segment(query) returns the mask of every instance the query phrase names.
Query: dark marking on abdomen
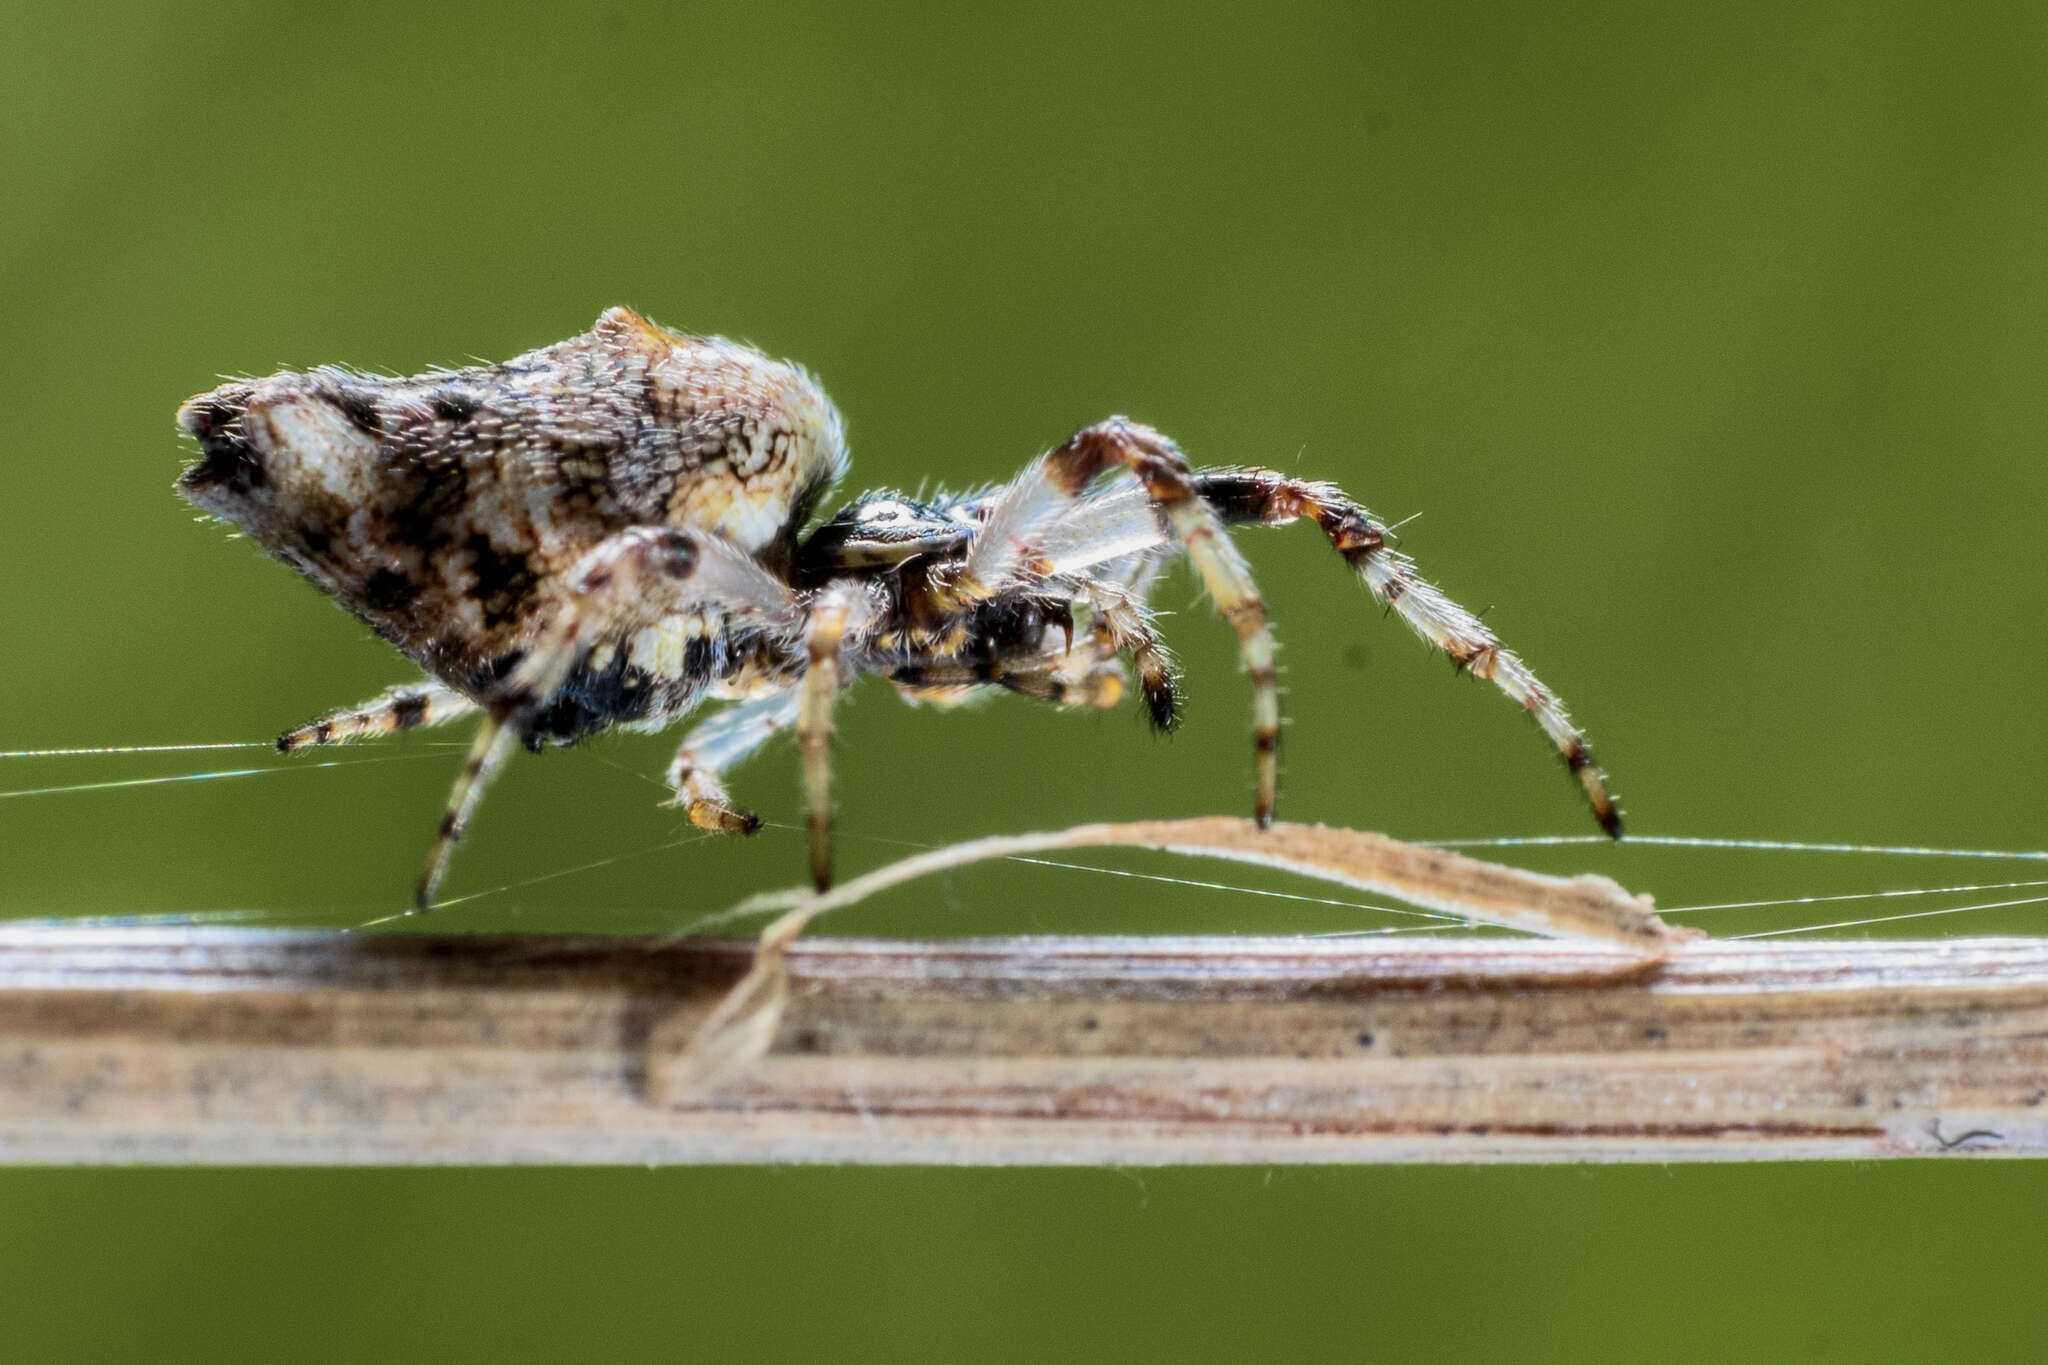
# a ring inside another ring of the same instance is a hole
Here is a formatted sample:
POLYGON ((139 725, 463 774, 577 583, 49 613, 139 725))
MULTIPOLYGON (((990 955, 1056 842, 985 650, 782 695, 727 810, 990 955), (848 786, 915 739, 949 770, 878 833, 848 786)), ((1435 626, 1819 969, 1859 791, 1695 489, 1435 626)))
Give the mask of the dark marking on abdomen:
POLYGON ((362 592, 364 606, 370 611, 385 614, 396 614, 406 611, 420 594, 419 586, 404 573, 390 568, 381 568, 372 573, 365 581, 362 592))
POLYGON ((453 389, 444 389, 435 393, 431 399, 432 407, 437 418, 456 423, 467 423, 479 412, 480 405, 475 398, 453 389))
POLYGON ((518 620, 529 608, 539 583, 526 555, 520 552, 500 553, 485 534, 473 534, 466 544, 472 558, 472 570, 475 580, 474 596, 481 607, 487 626, 496 627, 518 620))
POLYGON ((453 539, 456 522, 466 513, 468 502, 468 474, 460 458, 424 459, 416 457, 395 462, 387 468, 390 481, 382 495, 394 542, 431 555, 447 547, 453 539))
POLYGON ((384 428, 383 419, 374 399, 360 388, 331 382, 316 390, 318 396, 340 411, 355 427, 368 434, 381 434, 384 428))

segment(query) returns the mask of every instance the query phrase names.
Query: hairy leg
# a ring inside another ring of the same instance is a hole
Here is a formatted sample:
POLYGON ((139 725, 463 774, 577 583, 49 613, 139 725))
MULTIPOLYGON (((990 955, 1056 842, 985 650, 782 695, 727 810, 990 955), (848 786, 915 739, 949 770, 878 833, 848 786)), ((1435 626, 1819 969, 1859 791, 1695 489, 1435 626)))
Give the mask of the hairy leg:
POLYGON ((488 712, 452 791, 416 890, 419 908, 429 907, 481 795, 544 706, 591 647, 696 608, 714 609, 726 615, 794 626, 796 610, 790 591, 735 548, 713 536, 645 527, 619 532, 593 548, 567 577, 568 594, 523 658, 488 699, 488 712))
POLYGON ((857 643, 879 610, 872 596, 857 583, 842 581, 822 590, 812 604, 806 625, 807 668, 798 690, 796 728, 806 799, 810 870, 814 886, 820 893, 830 888, 832 873, 831 838, 831 752, 836 696, 851 674, 842 657, 850 645, 857 643))
MULTIPOLYGON (((1264 469, 1211 469, 1193 475, 1194 492, 1226 524, 1282 525, 1309 516, 1380 601, 1462 669, 1491 681, 1532 715, 1573 773, 1603 830, 1619 835, 1620 815, 1582 735, 1555 696, 1475 617, 1419 576, 1411 560, 1389 547, 1390 532, 1333 484, 1296 479, 1264 469)), ((1135 481, 1101 489, 1084 500, 1063 505, 1041 461, 1004 492, 989 521, 1004 534, 978 542, 969 563, 987 571, 1085 577, 1153 548, 1148 562, 1155 570, 1174 538, 1170 527, 1161 524, 1149 486, 1135 481)))
POLYGON ((1602 828, 1617 838, 1621 830, 1621 817, 1583 738, 1558 699, 1475 616, 1416 574, 1412 561, 1387 545, 1388 530, 1333 484, 1294 479, 1269 469, 1205 470, 1195 480, 1200 495, 1226 522, 1283 525, 1305 516, 1314 520, 1334 549, 1354 568, 1371 592, 1428 643, 1445 653, 1459 668, 1491 682, 1528 711, 1554 745, 1581 786, 1602 828))
MULTIPOLYGON (((967 598, 992 596, 1024 575, 1057 572, 1062 566, 1049 548, 1048 531, 1070 515, 1085 519, 1087 490, 1103 473, 1122 468, 1134 475, 1163 531, 1184 549, 1220 613, 1236 632, 1252 684, 1256 788, 1254 816, 1261 825, 1271 824, 1276 807, 1279 730, 1277 671, 1265 607, 1247 566, 1216 513, 1198 492, 1194 475, 1175 443, 1154 429, 1118 417, 1084 429, 1030 467, 999 496, 969 554, 956 589, 967 598)), ((1099 559, 1120 556, 1142 546, 1134 545, 1097 553, 1099 559)), ((1163 698, 1153 696, 1155 716, 1163 698)))
POLYGON ((714 832, 749 834, 759 829, 759 817, 732 805, 720 776, 797 719, 799 691, 790 690, 739 702, 698 725, 685 739, 667 773, 667 780, 694 826, 714 832))
MULTIPOLYGON (((1096 608, 1092 634, 1095 658, 1129 657, 1135 667, 1151 725, 1162 733, 1172 729, 1178 718, 1178 701, 1170 656, 1142 604, 1160 563, 1155 559, 1144 565, 1128 587, 1102 584, 1090 589, 1096 608)), ((1092 673, 1093 660, 1084 658, 1081 665, 1092 673)))
POLYGON ((478 710, 476 702, 435 679, 395 686, 370 701, 335 712, 280 736, 275 744, 281 752, 292 752, 305 747, 329 745, 421 727, 438 725, 478 710))

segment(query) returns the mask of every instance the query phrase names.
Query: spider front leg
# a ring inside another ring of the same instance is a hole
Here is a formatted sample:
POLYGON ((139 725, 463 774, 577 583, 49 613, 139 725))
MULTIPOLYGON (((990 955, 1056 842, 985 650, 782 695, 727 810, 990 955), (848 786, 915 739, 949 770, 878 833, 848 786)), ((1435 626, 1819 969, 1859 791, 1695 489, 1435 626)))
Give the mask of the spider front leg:
POLYGON ((352 740, 445 723, 477 710, 476 702, 437 680, 429 680, 396 686, 368 702, 335 712, 280 736, 275 743, 279 751, 289 753, 305 747, 346 743, 352 740))
POLYGON ((719 777, 779 732, 790 727, 798 715, 799 692, 787 690, 773 695, 745 700, 717 714, 692 731, 681 746, 667 774, 668 785, 676 792, 675 803, 683 806, 690 821, 699 828, 718 833, 752 834, 760 828, 760 817, 734 807, 719 777))
MULTIPOLYGON (((1255 756, 1255 818, 1261 826, 1270 825, 1275 815, 1280 727, 1276 662, 1265 608, 1249 570, 1214 509, 1200 496, 1192 470, 1175 443, 1151 427, 1114 417, 1078 432, 1027 470, 999 497, 969 555, 957 588, 964 596, 991 595, 1031 570, 1042 531, 1082 501, 1091 483, 1119 465, 1134 473, 1167 534, 1185 550, 1220 613, 1235 630, 1253 689, 1253 732, 1255 756)), ((1155 716, 1167 693, 1152 693, 1155 716)))
POLYGON ((430 906, 482 793, 581 657, 602 640, 620 640, 663 619, 702 609, 794 630, 798 613, 790 590, 733 546, 713 535, 641 526, 616 533, 588 552, 566 578, 567 591, 518 663, 487 698, 487 713, 452 791, 416 891, 418 908, 430 906))
POLYGON ((1200 495, 1225 521, 1283 525, 1305 516, 1313 519, 1331 544, 1358 573, 1370 592, 1459 668, 1495 684, 1535 719, 1580 785, 1599 823, 1611 837, 1621 837, 1621 816, 1583 737, 1556 696, 1475 616, 1418 575, 1411 560, 1388 546, 1389 531, 1333 484, 1294 479, 1269 469, 1204 470, 1195 480, 1200 495))
POLYGON ((1099 583, 1091 591, 1096 607, 1092 645, 1096 659, 1113 659, 1126 654, 1135 665, 1148 716, 1155 730, 1163 733, 1173 729, 1178 719, 1179 702, 1174 683, 1171 657, 1153 627, 1150 616, 1141 605, 1160 564, 1156 559, 1145 562, 1127 589, 1099 583))

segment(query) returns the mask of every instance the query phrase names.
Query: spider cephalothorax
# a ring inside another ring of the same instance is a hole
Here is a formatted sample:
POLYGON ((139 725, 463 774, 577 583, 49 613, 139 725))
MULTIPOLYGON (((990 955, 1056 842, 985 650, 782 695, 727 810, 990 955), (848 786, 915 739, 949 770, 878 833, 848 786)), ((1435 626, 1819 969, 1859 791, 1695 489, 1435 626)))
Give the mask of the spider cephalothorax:
POLYGON ((1239 640, 1253 686, 1258 820, 1271 821, 1277 788, 1278 690, 1264 605, 1224 525, 1312 519, 1376 597, 1464 669, 1493 682, 1531 713, 1578 779, 1604 829, 1618 834, 1620 819, 1579 734, 1554 696, 1478 620, 1418 577, 1378 523, 1334 486, 1259 469, 1192 470, 1171 439, 1120 417, 1082 429, 1001 488, 929 500, 870 493, 803 536, 820 496, 846 467, 842 422, 808 374, 735 343, 675 334, 614 308, 587 334, 499 365, 394 380, 329 368, 228 384, 185 403, 178 420, 203 448, 178 485, 194 505, 234 523, 406 653, 429 676, 282 736, 285 751, 485 713, 417 890, 428 905, 482 790, 516 744, 568 743, 604 728, 660 729, 709 699, 735 702, 688 734, 667 776, 692 822, 711 831, 751 832, 759 821, 730 802, 720 776, 780 729, 795 728, 803 761, 815 884, 829 884, 829 750, 836 693, 862 674, 880 674, 908 696, 949 704, 999 688, 1059 703, 1108 706, 1121 699, 1129 660, 1155 725, 1166 728, 1177 714, 1172 673, 1145 600, 1163 564, 1185 552, 1239 640))

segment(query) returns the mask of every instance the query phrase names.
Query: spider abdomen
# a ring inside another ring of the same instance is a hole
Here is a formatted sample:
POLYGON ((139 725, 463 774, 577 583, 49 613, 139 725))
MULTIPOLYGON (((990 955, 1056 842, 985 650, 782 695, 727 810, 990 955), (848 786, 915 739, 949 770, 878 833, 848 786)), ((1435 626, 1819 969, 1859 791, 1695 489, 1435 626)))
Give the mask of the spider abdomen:
POLYGON ((390 379, 327 368, 229 384, 187 402, 179 419, 204 450, 179 481, 179 492, 199 507, 236 524, 429 670, 455 683, 521 642, 558 604, 561 578, 606 536, 634 525, 667 525, 713 532, 748 554, 784 558, 811 506, 845 461, 841 421, 823 392, 802 370, 730 342, 668 333, 625 309, 613 309, 586 335, 493 366, 390 379))

